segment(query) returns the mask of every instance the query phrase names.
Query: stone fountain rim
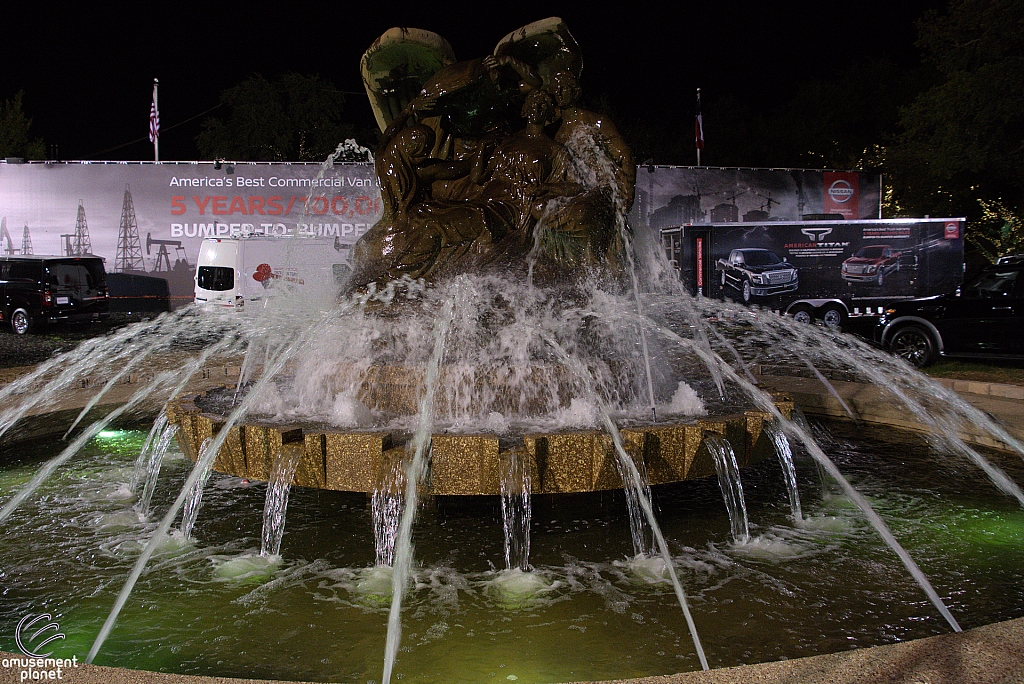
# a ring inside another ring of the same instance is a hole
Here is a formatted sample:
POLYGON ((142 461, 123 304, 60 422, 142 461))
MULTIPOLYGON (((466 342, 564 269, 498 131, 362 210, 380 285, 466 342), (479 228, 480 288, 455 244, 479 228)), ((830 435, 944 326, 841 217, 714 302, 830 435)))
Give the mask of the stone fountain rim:
MULTIPOLYGON (((964 674, 970 671, 972 684, 996 684, 1024 679, 1024 660, 1018 656, 1024 651, 1024 617, 971 628, 959 634, 948 633, 890 644, 792 659, 712 669, 706 672, 696 671, 629 679, 580 682, 574 684, 736 684, 750 682, 765 684, 832 684, 843 681, 871 681, 880 684, 893 684, 925 680, 932 684, 962 684, 964 674)), ((274 680, 166 673, 117 667, 81 664, 66 680, 75 684, 248 684, 310 684, 294 680, 274 680)), ((14 684, 16 667, 0 671, 0 684, 14 684)), ((0 659, 26 657, 0 651, 0 659)))
MULTIPOLYGON (((907 682, 912 674, 907 665, 907 659, 919 668, 943 662, 947 667, 927 669, 932 684, 961 684, 964 670, 973 669, 975 684, 984 684, 1011 681, 1010 675, 1024 681, 1024 617, 971 628, 960 634, 945 634, 878 646, 793 659, 714 669, 708 672, 695 671, 622 680, 607 680, 599 684, 726 684, 755 681, 765 684, 830 684, 839 681, 864 681, 865 671, 873 672, 872 680, 881 684, 907 682), (996 665, 1004 665, 1004 671, 997 671, 996 665), (1000 649, 999 658, 990 652, 1000 649)), ((81 665, 68 680, 76 684, 137 684, 156 682, 160 684, 301 684, 296 681, 250 679, 165 673, 108 666, 81 665)), ((69 410, 65 408, 34 415, 56 432, 62 433, 64 428, 45 418, 69 410)), ((866 422, 907 429, 901 422, 885 420, 883 415, 873 415, 866 422)), ((14 684, 17 680, 14 669, 0 669, 0 684, 14 684)), ((96 406, 97 411, 109 410, 124 401, 112 401, 96 406)), ((818 412, 833 420, 850 420, 828 410, 818 412)), ((826 389, 821 385, 815 394, 821 399, 829 399, 826 389)), ((38 439, 40 435, 15 435, 7 438, 38 439)), ((792 393, 796 405, 802 404, 803 393, 792 393)), ((22 656, 0 651, 0 658, 17 658, 22 656)), ((1005 445, 987 444, 991 448, 1007 452, 1005 445)), ((225 375, 233 374, 225 367, 225 375)))

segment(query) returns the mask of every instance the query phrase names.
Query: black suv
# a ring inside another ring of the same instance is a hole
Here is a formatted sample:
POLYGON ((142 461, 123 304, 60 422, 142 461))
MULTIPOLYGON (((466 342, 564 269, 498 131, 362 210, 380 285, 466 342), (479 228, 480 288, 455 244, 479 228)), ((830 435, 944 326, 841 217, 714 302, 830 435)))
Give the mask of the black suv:
POLYGON ((949 294, 897 303, 885 311, 874 331, 875 342, 917 367, 926 366, 940 356, 957 357, 1024 359, 1024 256, 1003 257, 997 264, 987 267, 975 278, 949 294))
POLYGON ((13 332, 20 335, 27 333, 39 324, 60 320, 97 320, 109 317, 109 298, 103 261, 100 257, 20 256, 0 256, 0 322, 7 323, 13 332))

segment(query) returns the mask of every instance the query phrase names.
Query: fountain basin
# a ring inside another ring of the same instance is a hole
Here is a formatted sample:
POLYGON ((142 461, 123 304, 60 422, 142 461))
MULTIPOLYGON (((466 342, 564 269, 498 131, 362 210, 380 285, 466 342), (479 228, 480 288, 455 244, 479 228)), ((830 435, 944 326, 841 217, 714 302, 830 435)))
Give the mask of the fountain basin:
MULTIPOLYGON (((542 497, 537 503, 531 564, 561 586, 536 606, 510 611, 487 591, 497 573, 488 569, 488 559, 501 563, 501 530, 494 500, 446 502, 442 496, 424 512, 423 533, 417 540, 418 569, 409 614, 410 652, 403 652, 398 671, 414 681, 501 681, 514 672, 521 681, 544 682, 617 679, 693 670, 697 666, 669 586, 635 579, 625 568, 630 533, 620 494, 542 497)), ((146 677, 137 670, 310 681, 365 681, 377 678, 385 615, 359 592, 364 571, 374 567, 369 508, 365 496, 295 488, 280 566, 259 582, 221 577, 222 562, 250 558, 257 548, 265 487, 214 474, 197 525, 197 543, 184 553, 162 552, 97 663, 135 668, 123 676, 146 677)), ((715 482, 689 482, 654 489, 675 556, 714 667, 729 669, 667 676, 662 682, 749 681, 765 671, 812 675, 825 669, 858 678, 877 661, 864 649, 806 662, 798 657, 908 639, 902 654, 922 653, 915 639, 948 631, 887 550, 841 498, 822 490, 812 465, 804 458, 797 461, 807 519, 844 521, 843 526, 792 526, 777 466, 768 460, 744 473, 755 536, 789 544, 788 553, 756 554, 732 542, 715 482), (748 670, 731 665, 793 658, 748 670)), ((867 461, 859 446, 841 456, 841 465, 856 473, 867 494, 889 500, 884 513, 924 566, 967 626, 1020 617, 1020 509, 953 464, 937 468, 912 433, 871 429, 879 446, 867 461), (884 469, 884 481, 868 477, 884 469), (966 499, 968 485, 979 492, 966 499)), ((62 654, 83 657, 149 527, 122 532, 93 524, 94 513, 120 510, 125 505, 104 496, 133 459, 143 435, 136 432, 122 450, 115 441, 96 445, 69 474, 11 520, 3 559, 17 572, 0 626, 0 649, 14 650, 13 629, 20 615, 46 607, 70 638, 62 654), (68 559, 56 566, 31 559, 31 549, 40 543, 48 558, 68 559), (88 567, 74 560, 97 554, 88 567)), ((192 465, 176 452, 164 467, 153 510, 164 510, 192 465)), ((1013 664, 1012 651, 995 650, 994 670, 1013 664)), ((852 427, 828 423, 831 431, 853 435, 852 427)), ((949 655, 963 652, 951 634, 949 655)), ((876 658, 892 663, 888 646, 876 658)))
MULTIPOLYGON (((616 457, 611 436, 598 429, 541 434, 531 432, 513 440, 492 434, 434 434, 431 438, 431 470, 424 492, 433 495, 500 495, 501 462, 516 452, 528 458, 532 494, 566 494, 618 489, 624 487, 615 464, 616 457)), ((325 429, 321 426, 248 422, 233 426, 212 468, 217 472, 260 481, 269 480, 273 464, 284 448, 301 451, 292 485, 322 489, 371 493, 380 487, 379 472, 405 457, 410 435, 398 432, 325 429)), ((776 454, 762 427, 769 416, 761 411, 746 412, 685 423, 624 427, 620 430, 627 453, 647 473, 649 484, 663 484, 712 476, 717 471, 704 439, 709 433, 725 437, 732 445, 741 469, 776 454)), ((218 433, 225 421, 224 417, 202 411, 201 404, 206 392, 174 398, 167 406, 168 421, 179 426, 178 439, 183 452, 195 460, 202 442, 218 433)), ((787 396, 779 395, 774 403, 787 418, 794 406, 787 396)))

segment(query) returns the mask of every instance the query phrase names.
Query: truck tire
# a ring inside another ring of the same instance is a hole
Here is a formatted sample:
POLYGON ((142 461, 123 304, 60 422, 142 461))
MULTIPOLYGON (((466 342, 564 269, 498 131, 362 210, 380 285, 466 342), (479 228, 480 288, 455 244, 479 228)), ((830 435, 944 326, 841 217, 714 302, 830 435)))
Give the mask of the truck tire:
POLYGON ((897 330, 888 345, 891 353, 918 368, 925 367, 935 360, 937 345, 931 334, 923 327, 911 325, 897 330))
POLYGON ((726 286, 726 274, 724 270, 720 272, 721 274, 720 283, 723 290, 726 286))
POLYGON ((795 321, 802 324, 810 324, 813 320, 813 316, 811 307, 804 305, 797 305, 791 309, 790 313, 795 321))
POLYGON ((880 287, 883 285, 884 279, 884 274, 880 267, 878 274, 876 278, 876 285, 880 287))
POLYGON ((19 307, 12 310, 9 317, 10 325, 12 332, 17 335, 24 335, 30 332, 34 326, 32 318, 26 309, 19 307))
POLYGON ((841 307, 834 305, 828 305, 823 309, 821 317, 823 323, 825 327, 834 330, 839 330, 845 321, 846 317, 846 313, 841 307))
POLYGON ((750 303, 752 295, 751 291, 750 282, 748 279, 743 279, 741 286, 741 295, 743 303, 750 303))

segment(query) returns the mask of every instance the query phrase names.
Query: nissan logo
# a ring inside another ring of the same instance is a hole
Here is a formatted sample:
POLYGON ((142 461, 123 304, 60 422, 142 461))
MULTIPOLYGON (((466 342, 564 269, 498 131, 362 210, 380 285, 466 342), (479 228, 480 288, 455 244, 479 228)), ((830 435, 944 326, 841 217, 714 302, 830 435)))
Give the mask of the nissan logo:
POLYGON ((855 192, 850 182, 842 179, 833 182, 828 189, 828 193, 832 200, 838 203, 846 203, 854 196, 855 192))

